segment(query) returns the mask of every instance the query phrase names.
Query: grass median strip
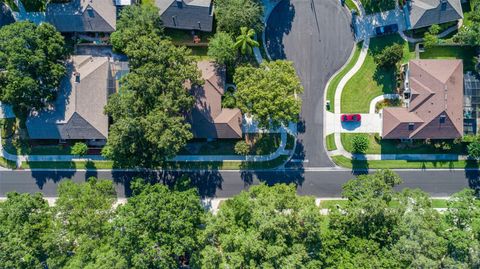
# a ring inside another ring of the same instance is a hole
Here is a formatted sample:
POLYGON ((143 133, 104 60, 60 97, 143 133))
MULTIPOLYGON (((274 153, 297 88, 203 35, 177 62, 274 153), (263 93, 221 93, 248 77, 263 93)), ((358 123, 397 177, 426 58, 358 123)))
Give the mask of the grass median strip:
POLYGON ((328 111, 334 112, 334 102, 336 89, 341 80, 346 74, 346 73, 352 69, 356 62, 357 62, 360 55, 361 49, 363 45, 363 42, 361 42, 356 45, 354 49, 354 53, 352 57, 348 63, 330 82, 330 83, 327 89, 327 98, 330 102, 330 107, 329 105, 328 111))
POLYGON ((477 161, 469 160, 447 161, 418 161, 396 160, 370 160, 366 161, 360 160, 352 160, 344 156, 339 155, 335 156, 332 156, 332 160, 339 166, 346 168, 350 168, 353 170, 380 169, 478 169, 479 166, 477 161))
POLYGON ((337 149, 337 147, 335 143, 335 139, 334 134, 330 134, 326 136, 326 147, 328 151, 332 151, 337 149))

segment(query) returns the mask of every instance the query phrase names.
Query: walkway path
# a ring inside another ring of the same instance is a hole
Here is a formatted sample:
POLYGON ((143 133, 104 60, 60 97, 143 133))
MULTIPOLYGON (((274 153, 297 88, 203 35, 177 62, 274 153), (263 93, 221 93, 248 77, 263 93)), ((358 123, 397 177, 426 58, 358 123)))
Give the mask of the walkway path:
POLYGON ((399 98, 399 95, 397 94, 385 94, 374 98, 370 103, 369 113, 371 114, 375 114, 376 112, 376 105, 377 103, 386 99, 395 99, 399 98))

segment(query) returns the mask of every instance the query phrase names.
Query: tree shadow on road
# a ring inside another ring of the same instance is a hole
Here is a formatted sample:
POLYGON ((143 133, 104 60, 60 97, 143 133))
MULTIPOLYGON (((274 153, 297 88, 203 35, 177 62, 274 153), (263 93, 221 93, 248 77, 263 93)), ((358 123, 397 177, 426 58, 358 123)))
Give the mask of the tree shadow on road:
POLYGON ((469 187, 473 189, 478 196, 480 193, 480 177, 479 162, 476 160, 467 160, 465 166, 465 176, 468 180, 468 183, 469 187))
POLYGON ((295 9, 289 0, 283 0, 278 4, 272 12, 268 21, 267 26, 265 30, 265 41, 267 49, 269 54, 272 59, 285 59, 286 55, 284 49, 283 36, 289 34, 292 27, 292 22, 295 15, 295 9))
POLYGON ((35 180, 37 185, 41 190, 48 181, 52 181, 53 183, 57 183, 63 179, 67 179, 71 178, 75 175, 76 171, 72 170, 71 171, 61 170, 57 171, 51 170, 46 171, 33 170, 31 171, 31 175, 35 180))

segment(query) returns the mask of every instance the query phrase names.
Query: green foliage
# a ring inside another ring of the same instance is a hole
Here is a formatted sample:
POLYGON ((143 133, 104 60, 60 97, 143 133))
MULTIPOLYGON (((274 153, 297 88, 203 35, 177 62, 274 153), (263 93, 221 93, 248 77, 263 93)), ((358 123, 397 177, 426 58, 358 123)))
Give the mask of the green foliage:
POLYGON ((128 268, 178 268, 189 259, 195 250, 199 247, 198 234, 205 215, 204 210, 200 204, 197 192, 193 188, 186 191, 171 191, 163 185, 159 184, 151 185, 137 182, 133 186, 134 196, 124 205, 117 210, 117 215, 113 220, 113 226, 114 230, 113 241, 116 247, 127 260, 128 268))
POLYGON ((222 107, 225 108, 237 108, 236 101, 234 90, 233 88, 228 88, 225 92, 225 93, 222 97, 222 107))
POLYGON ((86 155, 88 151, 88 147, 85 143, 81 142, 76 142, 71 148, 71 154, 73 155, 77 155, 82 156, 86 155))
POLYGON ((396 66, 403 58, 404 51, 403 50, 403 46, 400 44, 396 43, 392 45, 385 47, 379 54, 374 57, 375 61, 379 67, 384 68, 391 68, 396 67, 396 66))
POLYGON ((468 153, 469 156, 476 159, 480 158, 480 140, 478 136, 471 142, 471 143, 467 145, 467 149, 468 153))
MULTIPOLYGON (((122 49, 129 58, 130 72, 122 80, 121 94, 117 93, 110 96, 105 111, 113 120, 109 133, 109 137, 102 153, 107 158, 113 160, 116 166, 127 167, 134 167, 157 168, 166 160, 174 156, 185 146, 187 141, 193 138, 190 129, 190 125, 185 122, 184 116, 193 106, 194 99, 185 89, 185 83, 200 84, 200 75, 196 65, 192 60, 190 51, 183 47, 175 47, 170 40, 165 39, 158 35, 158 31, 148 31, 146 32, 139 32, 135 39, 131 40, 122 49)), ((122 31, 135 31, 136 25, 131 29, 122 31)), ((143 8, 148 10, 148 6, 143 8)))
POLYGON ((208 51, 208 56, 209 56, 215 59, 217 63, 222 64, 228 64, 234 62, 237 55, 237 50, 236 52, 235 44, 230 34, 223 32, 217 32, 214 37, 209 40, 208 51))
POLYGON ((241 27, 241 34, 236 38, 236 42, 234 44, 234 48, 240 50, 241 54, 246 55, 252 55, 253 53, 253 48, 259 46, 259 43, 255 40, 254 39, 255 34, 255 30, 251 29, 249 29, 246 27, 241 27))
POLYGON ((238 35, 241 27, 253 28, 257 32, 263 32, 263 6, 260 1, 254 0, 215 0, 215 15, 217 26, 217 31, 223 31, 233 35, 238 35))
POLYGON ((455 35, 454 39, 465 44, 475 46, 480 46, 480 1, 475 1, 472 5, 472 11, 465 15, 467 20, 471 21, 467 27, 467 25, 461 28, 457 34, 455 35))
POLYGON ((195 262, 195 268, 321 268, 319 257, 321 249, 321 226, 322 218, 319 210, 312 197, 296 196, 294 185, 279 184, 272 187, 264 185, 254 186, 247 192, 243 192, 231 199, 224 202, 215 216, 209 216, 206 227, 202 235, 202 240, 206 246, 200 252, 195 262))
POLYGON ((152 34, 159 36, 163 33, 162 22, 160 17, 158 8, 153 5, 131 5, 123 8, 117 21, 115 32, 111 34, 110 40, 113 46, 113 49, 118 52, 124 52, 124 51, 129 43, 135 43, 140 41, 136 40, 140 37, 152 34))
POLYGON ((5 71, 0 72, 0 98, 2 102, 12 104, 19 117, 25 117, 31 109, 41 109, 56 98, 56 94, 59 86, 61 78, 65 75, 66 70, 63 61, 66 57, 66 52, 64 48, 64 40, 61 34, 55 30, 53 26, 47 23, 43 23, 38 26, 28 21, 22 21, 5 26, 0 29, 0 69, 5 71))
POLYGON ((235 149, 234 147, 235 153, 236 153, 240 155, 248 155, 250 153, 251 149, 250 145, 246 143, 246 142, 242 140, 243 141, 238 141, 235 145, 235 149))
POLYGON ((298 95, 303 92, 303 88, 296 73, 292 63, 288 61, 278 60, 279 61, 264 62, 257 68, 250 66, 242 66, 237 69, 234 77, 234 81, 237 86, 237 91, 235 95, 238 107, 245 113, 253 116, 256 121, 258 121, 260 127, 273 127, 281 125, 288 125, 289 122, 297 122, 301 107, 301 99, 298 95))
POLYGON ((367 136, 363 135, 355 135, 352 139, 352 148, 354 153, 366 153, 369 147, 369 140, 367 136))
POLYGON ((424 38, 424 44, 426 48, 430 48, 438 44, 439 43, 439 39, 437 36, 440 30, 440 26, 435 24, 430 27, 428 32, 425 33, 424 38))

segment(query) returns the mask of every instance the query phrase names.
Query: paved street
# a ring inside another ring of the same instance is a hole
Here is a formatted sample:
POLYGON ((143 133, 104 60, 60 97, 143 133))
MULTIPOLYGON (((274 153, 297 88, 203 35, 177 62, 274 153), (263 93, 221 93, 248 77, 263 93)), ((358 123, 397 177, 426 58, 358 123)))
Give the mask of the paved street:
POLYGON ((353 47, 353 36, 350 26, 351 19, 348 11, 341 7, 338 0, 283 0, 273 11, 268 21, 266 32, 266 42, 270 56, 274 59, 285 59, 292 60, 305 88, 301 118, 304 123, 299 126, 299 143, 295 159, 305 159, 304 166, 319 167, 333 166, 326 154, 323 144, 323 96, 325 86, 328 80, 347 60, 353 47))
MULTIPOLYGON (((199 189, 202 196, 207 197, 230 197, 247 188, 251 185, 263 182, 270 184, 282 182, 298 184, 298 193, 302 195, 312 195, 318 197, 339 197, 341 193, 341 187, 345 182, 354 177, 351 171, 330 169, 327 171, 320 171, 254 172, 221 171, 185 172, 199 189)), ((142 174, 130 172, 102 172, 66 171, 62 172, 44 171, 0 171, 0 196, 3 197, 8 192, 14 191, 32 193, 41 192, 47 197, 55 197, 58 184, 63 178, 70 178, 76 182, 83 182, 87 178, 91 176, 113 180, 116 184, 117 193, 119 197, 124 197, 130 193, 128 186, 132 178, 139 177, 148 178, 156 182, 171 183, 183 173, 177 172, 165 172, 158 175, 154 174, 142 174)), ((419 188, 429 193, 433 196, 447 196, 466 187, 479 188, 479 170, 470 171, 458 170, 453 171, 443 170, 436 170, 420 171, 398 171, 404 182, 399 188, 419 188)))

